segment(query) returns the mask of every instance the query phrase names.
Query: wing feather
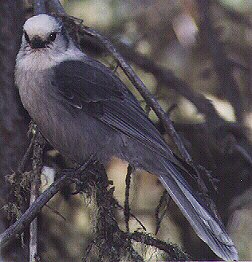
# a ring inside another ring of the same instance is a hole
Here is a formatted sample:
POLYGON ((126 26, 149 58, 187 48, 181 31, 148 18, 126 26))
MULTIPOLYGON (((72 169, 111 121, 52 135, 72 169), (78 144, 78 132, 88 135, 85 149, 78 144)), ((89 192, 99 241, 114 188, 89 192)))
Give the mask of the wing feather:
POLYGON ((96 62, 67 61, 60 64, 55 68, 55 72, 59 91, 68 103, 77 109, 85 111, 91 114, 95 117, 109 126, 120 131, 144 144, 157 153, 173 161, 179 165, 178 161, 174 158, 173 154, 153 124, 148 118, 136 99, 128 90, 116 76, 114 76, 110 70, 103 66, 102 67, 96 62))
POLYGON ((153 124, 148 118, 136 99, 128 90, 120 80, 106 67, 95 61, 86 59, 86 61, 66 61, 58 65, 55 69, 57 88, 62 97, 73 109, 80 113, 84 112, 89 114, 112 128, 117 130, 132 138, 137 140, 148 147, 157 154, 161 155, 161 161, 168 174, 158 174, 161 181, 199 236, 221 257, 225 259, 237 259, 237 252, 231 240, 222 227, 222 224, 202 202, 196 193, 194 193, 183 177, 182 173, 187 174, 184 168, 173 154, 153 124))

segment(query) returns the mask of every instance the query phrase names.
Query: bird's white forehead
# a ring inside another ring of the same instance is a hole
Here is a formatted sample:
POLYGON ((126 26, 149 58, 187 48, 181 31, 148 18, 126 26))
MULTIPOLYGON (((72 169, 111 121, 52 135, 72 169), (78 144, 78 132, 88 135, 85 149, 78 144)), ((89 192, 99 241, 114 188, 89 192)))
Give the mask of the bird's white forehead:
POLYGON ((39 14, 41 15, 34 16, 28 19, 25 23, 23 27, 27 34, 31 37, 36 35, 37 36, 45 37, 49 35, 48 34, 52 32, 59 31, 61 27, 60 23, 53 17, 45 14, 39 14))

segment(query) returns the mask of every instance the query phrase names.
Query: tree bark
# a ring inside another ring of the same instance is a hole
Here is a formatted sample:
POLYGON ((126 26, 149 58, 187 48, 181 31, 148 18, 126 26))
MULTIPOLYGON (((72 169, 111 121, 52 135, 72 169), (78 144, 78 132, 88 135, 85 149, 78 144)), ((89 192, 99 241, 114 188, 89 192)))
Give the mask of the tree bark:
MULTIPOLYGON (((19 0, 14 0, 8 1, 4 0, 0 0, 0 208, 5 204, 8 197, 8 186, 5 180, 5 176, 16 170, 19 163, 25 151, 27 144, 27 138, 26 134, 28 129, 28 119, 22 106, 19 98, 18 91, 14 83, 14 72, 16 55, 19 48, 22 32, 22 27, 24 19, 23 2, 19 0)), ((3 212, 1 209, 0 214, 0 232, 3 232, 7 225, 3 212)))

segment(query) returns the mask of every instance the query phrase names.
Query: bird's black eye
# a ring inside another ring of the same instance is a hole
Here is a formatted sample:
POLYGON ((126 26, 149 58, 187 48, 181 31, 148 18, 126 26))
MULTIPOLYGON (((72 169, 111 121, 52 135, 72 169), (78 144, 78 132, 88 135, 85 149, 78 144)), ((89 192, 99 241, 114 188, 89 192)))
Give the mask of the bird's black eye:
POLYGON ((30 43, 30 39, 27 33, 24 31, 25 40, 29 43, 30 43))
POLYGON ((56 32, 52 32, 49 36, 48 40, 51 42, 52 42, 56 39, 57 33, 56 32))

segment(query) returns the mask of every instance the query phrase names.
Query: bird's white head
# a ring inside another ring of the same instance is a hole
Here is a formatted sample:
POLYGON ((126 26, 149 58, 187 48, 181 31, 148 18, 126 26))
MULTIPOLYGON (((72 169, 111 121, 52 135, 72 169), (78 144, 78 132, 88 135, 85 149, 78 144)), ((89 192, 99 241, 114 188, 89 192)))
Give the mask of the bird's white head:
POLYGON ((58 19, 52 16, 44 14, 39 14, 41 15, 34 16, 28 19, 25 23, 23 27, 23 35, 22 42, 23 48, 34 50, 39 50, 47 48, 51 49, 55 47, 66 47, 68 42, 68 38, 64 30, 63 31, 63 26, 62 22, 58 19))
POLYGON ((23 33, 21 46, 17 58, 17 66, 21 66, 30 70, 34 70, 38 68, 42 69, 54 66, 60 62, 64 60, 71 59, 80 59, 80 57, 83 57, 83 53, 75 46, 72 40, 67 33, 63 25, 62 21, 58 18, 45 14, 39 14, 41 15, 34 16, 28 19, 25 23, 23 27, 23 33))
POLYGON ((42 40, 50 42, 50 35, 54 33, 58 34, 61 32, 62 28, 62 23, 54 17, 44 14, 39 14, 41 15, 34 16, 27 20, 23 26, 24 32, 25 35, 26 33, 30 41, 35 38, 38 37, 42 40))

